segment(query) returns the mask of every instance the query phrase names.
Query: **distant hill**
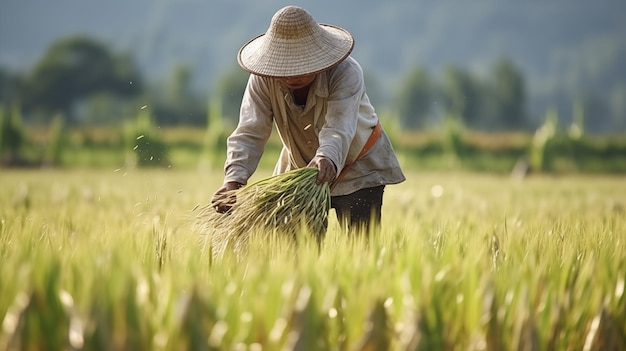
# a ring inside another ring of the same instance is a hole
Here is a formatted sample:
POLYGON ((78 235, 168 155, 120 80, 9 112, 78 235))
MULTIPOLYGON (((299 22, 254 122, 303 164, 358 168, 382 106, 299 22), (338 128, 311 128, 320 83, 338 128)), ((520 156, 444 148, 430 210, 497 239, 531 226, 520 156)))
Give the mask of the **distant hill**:
POLYGON ((298 4, 308 9, 318 21, 340 25, 352 32, 356 40, 354 55, 387 91, 392 91, 404 72, 415 65, 424 66, 435 72, 450 64, 466 67, 480 73, 486 71, 495 60, 503 56, 509 57, 526 74, 533 110, 540 111, 553 100, 567 101, 569 97, 587 90, 601 96, 609 96, 620 86, 626 86, 626 0, 556 0, 552 1, 450 0, 407 0, 385 1, 361 0, 258 1, 234 0, 113 0, 101 1, 67 0, 44 1, 38 0, 0 0, 0 65, 15 70, 27 70, 54 40, 70 34, 85 33, 108 43, 115 49, 131 52, 147 76, 153 80, 161 79, 178 62, 190 63, 195 69, 197 87, 208 88, 223 71, 234 69, 237 49, 251 37, 265 31, 274 12, 288 3, 298 4))

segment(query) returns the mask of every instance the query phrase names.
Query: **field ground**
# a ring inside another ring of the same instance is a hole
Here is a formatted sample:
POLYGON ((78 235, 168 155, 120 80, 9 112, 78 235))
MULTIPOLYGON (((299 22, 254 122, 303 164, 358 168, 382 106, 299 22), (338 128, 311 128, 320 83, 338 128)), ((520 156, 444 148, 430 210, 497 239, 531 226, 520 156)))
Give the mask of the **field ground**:
MULTIPOLYGON (((1 170, 0 175, 0 292, 0 349, 60 349, 153 350, 207 349, 276 350, 280 349, 359 350, 501 350, 505 349, 584 350, 624 349, 626 345, 626 298, 624 292, 626 276, 626 180, 620 176, 538 176, 516 181, 506 176, 452 172, 448 173, 408 172, 406 183, 386 187, 382 231, 367 241, 342 235, 332 212, 329 231, 321 253, 305 239, 296 247, 278 238, 266 237, 253 240, 247 257, 213 260, 192 226, 193 207, 207 203, 213 191, 222 183, 219 172, 179 171, 171 169, 134 171, 117 170, 33 171, 1 170)), ((262 171, 254 179, 270 174, 262 171)))

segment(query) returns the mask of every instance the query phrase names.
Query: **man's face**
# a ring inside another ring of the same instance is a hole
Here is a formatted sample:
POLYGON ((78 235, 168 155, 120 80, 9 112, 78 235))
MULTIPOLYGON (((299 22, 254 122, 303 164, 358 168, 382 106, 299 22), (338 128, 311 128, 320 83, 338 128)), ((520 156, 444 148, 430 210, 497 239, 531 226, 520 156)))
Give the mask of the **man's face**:
POLYGON ((310 75, 300 76, 296 77, 278 78, 278 79, 290 89, 300 89, 305 87, 311 84, 315 78, 316 74, 312 74, 310 75))

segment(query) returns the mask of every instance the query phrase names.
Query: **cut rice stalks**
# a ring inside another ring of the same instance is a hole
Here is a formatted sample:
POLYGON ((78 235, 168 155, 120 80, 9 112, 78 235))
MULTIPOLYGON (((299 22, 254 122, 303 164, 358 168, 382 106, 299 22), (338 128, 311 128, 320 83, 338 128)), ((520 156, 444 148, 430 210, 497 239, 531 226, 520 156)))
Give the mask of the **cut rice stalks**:
POLYGON ((258 233, 262 235, 275 234, 295 239, 298 234, 306 232, 312 235, 320 242, 326 232, 328 223, 328 215, 330 208, 330 188, 328 182, 321 185, 315 184, 318 172, 317 168, 305 167, 270 177, 229 192, 225 196, 233 198, 234 203, 230 211, 226 213, 218 213, 211 204, 201 207, 196 218, 196 226, 200 234, 204 236, 205 244, 210 245, 213 255, 220 256, 230 247, 237 253, 241 253, 249 241, 251 235, 258 233))

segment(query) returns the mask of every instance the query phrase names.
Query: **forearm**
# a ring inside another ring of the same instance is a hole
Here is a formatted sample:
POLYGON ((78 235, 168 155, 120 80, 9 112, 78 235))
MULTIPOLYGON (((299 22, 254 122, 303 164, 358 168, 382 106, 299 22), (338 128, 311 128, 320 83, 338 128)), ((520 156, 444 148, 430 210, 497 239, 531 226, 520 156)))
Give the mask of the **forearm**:
POLYGON ((350 146, 351 135, 339 130, 328 128, 320 132, 320 145, 316 152, 316 156, 321 156, 327 158, 332 161, 338 172, 342 169, 346 161, 347 154, 350 146))
POLYGON ((359 121, 359 109, 362 95, 364 94, 364 87, 362 81, 362 77, 359 70, 352 70, 341 73, 331 79, 330 87, 330 91, 325 119, 325 123, 319 134, 319 147, 316 153, 317 156, 323 156, 329 158, 335 165, 339 173, 346 162, 352 144, 356 135, 359 121))
POLYGON ((251 76, 243 96, 238 126, 228 138, 227 143, 227 157, 224 168, 225 172, 225 182, 232 181, 245 184, 249 178, 255 171, 264 150, 265 145, 271 134, 273 121, 267 93, 260 84, 259 80, 251 76))
POLYGON ((224 182, 232 181, 246 184, 251 175, 255 172, 264 150, 265 145, 269 137, 269 133, 264 133, 262 126, 255 127, 253 126, 239 126, 227 140, 227 157, 224 168, 225 174, 224 182), (255 129, 253 132, 247 129, 255 129))

